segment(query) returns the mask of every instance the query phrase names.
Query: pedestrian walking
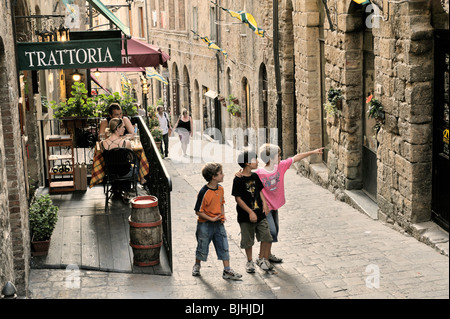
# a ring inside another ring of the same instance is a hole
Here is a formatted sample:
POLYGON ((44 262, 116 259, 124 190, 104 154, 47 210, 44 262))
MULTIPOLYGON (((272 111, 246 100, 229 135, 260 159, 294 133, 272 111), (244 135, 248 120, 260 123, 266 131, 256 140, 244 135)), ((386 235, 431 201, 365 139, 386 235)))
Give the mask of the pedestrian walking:
POLYGON ((174 127, 175 132, 176 131, 179 136, 181 143, 183 153, 183 157, 187 155, 187 147, 192 136, 193 134, 193 123, 192 118, 188 113, 187 109, 184 108, 182 111, 182 115, 180 115, 174 127))
POLYGON ((230 264, 229 249, 227 235, 224 224, 225 220, 224 203, 224 189, 219 183, 223 182, 224 175, 222 165, 217 163, 206 163, 202 170, 202 175, 208 183, 201 188, 198 194, 197 201, 195 207, 195 212, 198 217, 196 233, 197 243, 195 262, 192 273, 193 276, 200 276, 201 261, 207 261, 209 246, 212 240, 218 259, 223 261, 224 268, 222 276, 225 279, 238 280, 243 276, 230 268, 230 264))
POLYGON ((257 154, 253 151, 245 150, 238 155, 238 163, 242 168, 242 177, 235 177, 233 181, 232 194, 236 200, 237 219, 241 230, 241 240, 240 247, 245 250, 247 259, 246 268, 247 273, 255 273, 255 266, 253 261, 252 250, 255 238, 260 242, 260 249, 259 258, 257 258, 256 263, 262 270, 268 271, 274 268, 270 263, 269 258, 272 238, 266 216, 269 212, 265 198, 262 192, 263 186, 257 174, 251 171, 258 168, 257 154))
MULTIPOLYGON (((259 177, 264 187, 262 191, 265 197, 269 210, 267 217, 271 234, 273 239, 272 243, 278 242, 279 224, 278 215, 278 211, 285 203, 284 175, 291 166, 294 163, 314 154, 323 154, 323 147, 307 152, 295 154, 296 155, 285 160, 281 160, 281 148, 277 145, 266 143, 261 146, 259 150, 261 159, 266 165, 262 168, 258 168, 255 172, 259 177)), ((282 262, 282 259, 270 253, 269 262, 278 263, 282 262)))
POLYGON ((168 157, 169 145, 169 135, 171 135, 172 129, 169 119, 169 118, 162 105, 157 106, 157 116, 159 123, 159 125, 163 135, 163 141, 164 142, 160 144, 160 149, 161 153, 163 153, 165 157, 168 157), (164 151, 163 149, 163 145, 164 143, 164 151))

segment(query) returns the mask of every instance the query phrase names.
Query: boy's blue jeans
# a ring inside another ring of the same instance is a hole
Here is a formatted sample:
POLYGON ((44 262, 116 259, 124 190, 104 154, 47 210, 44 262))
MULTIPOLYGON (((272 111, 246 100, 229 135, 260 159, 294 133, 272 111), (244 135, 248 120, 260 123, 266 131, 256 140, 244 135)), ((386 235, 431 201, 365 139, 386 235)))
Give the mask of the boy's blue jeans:
POLYGON ((273 241, 271 242, 278 242, 279 223, 278 214, 278 210, 271 210, 267 216, 266 217, 269 224, 270 233, 271 233, 273 241))
POLYGON ((229 250, 227 236, 226 231, 224 225, 220 220, 216 222, 209 222, 197 223, 197 227, 196 234, 197 241, 196 258, 202 261, 207 261, 209 250, 209 246, 212 240, 214 245, 218 259, 221 260, 229 260, 229 250))

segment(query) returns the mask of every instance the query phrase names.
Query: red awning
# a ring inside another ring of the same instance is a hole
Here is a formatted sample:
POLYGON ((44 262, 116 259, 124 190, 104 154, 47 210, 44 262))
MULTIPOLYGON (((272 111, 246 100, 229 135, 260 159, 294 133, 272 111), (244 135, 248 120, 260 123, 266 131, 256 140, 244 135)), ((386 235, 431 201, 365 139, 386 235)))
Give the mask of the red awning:
POLYGON ((91 80, 94 82, 102 89, 108 94, 106 95, 110 95, 112 93, 109 90, 103 87, 93 73, 91 73, 91 80))
POLYGON ((168 54, 161 50, 158 46, 149 44, 145 42, 135 39, 130 39, 126 40, 122 40, 122 66, 109 68, 99 68, 99 71, 104 72, 112 71, 121 72, 145 72, 145 67, 157 67, 160 65, 167 67, 167 61, 171 58, 168 54), (126 50, 124 49, 126 44, 126 50), (128 56, 126 53, 127 50, 128 56))

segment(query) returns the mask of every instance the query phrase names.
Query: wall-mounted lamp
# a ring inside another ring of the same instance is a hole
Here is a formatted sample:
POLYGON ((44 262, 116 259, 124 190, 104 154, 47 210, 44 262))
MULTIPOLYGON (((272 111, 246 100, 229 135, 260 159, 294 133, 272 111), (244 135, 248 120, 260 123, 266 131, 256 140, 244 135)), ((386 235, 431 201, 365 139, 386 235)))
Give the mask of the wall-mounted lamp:
POLYGON ((98 68, 92 73, 97 77, 99 77, 100 76, 102 72, 98 70, 98 68))
POLYGON ((62 41, 62 42, 70 40, 69 39, 69 28, 67 28, 62 25, 61 25, 57 31, 58 37, 58 41, 62 41))
POLYGON ((50 30, 36 30, 35 33, 38 37, 39 42, 44 42, 63 41, 68 41, 69 39, 69 29, 61 25, 58 29, 54 28, 50 30))
POLYGON ((82 74, 78 72, 77 68, 74 73, 71 74, 72 78, 75 82, 79 82, 81 79, 82 74))
POLYGON ((148 94, 148 85, 146 76, 141 76, 142 92, 144 94, 148 94))

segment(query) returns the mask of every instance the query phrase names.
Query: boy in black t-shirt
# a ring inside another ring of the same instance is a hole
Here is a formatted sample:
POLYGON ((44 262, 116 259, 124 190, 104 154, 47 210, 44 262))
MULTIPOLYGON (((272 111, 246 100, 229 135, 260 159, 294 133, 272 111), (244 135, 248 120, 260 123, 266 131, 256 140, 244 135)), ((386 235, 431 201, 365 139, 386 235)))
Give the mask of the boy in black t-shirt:
POLYGON ((236 208, 238 215, 238 220, 241 230, 241 248, 245 249, 247 257, 246 271, 249 273, 255 273, 255 268, 252 257, 252 248, 254 244, 254 239, 256 234, 257 240, 261 242, 259 259, 255 262, 263 270, 268 271, 273 268, 268 259, 269 257, 272 238, 266 216, 269 211, 264 196, 262 192, 263 186, 257 174, 251 172, 258 167, 257 154, 254 152, 246 150, 238 155, 238 164, 243 168, 242 173, 242 177, 235 177, 233 181, 232 195, 235 197, 237 203, 236 208))

